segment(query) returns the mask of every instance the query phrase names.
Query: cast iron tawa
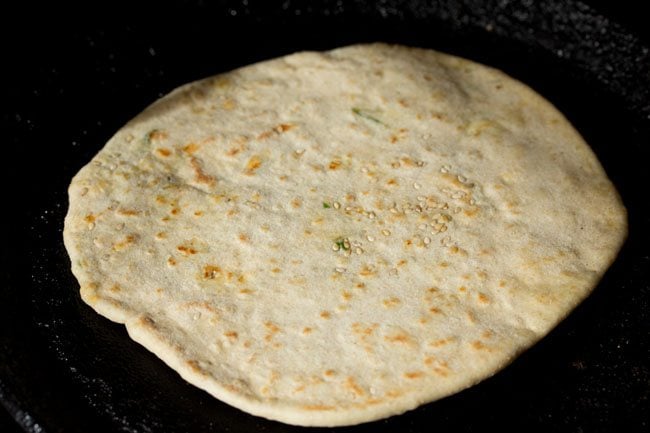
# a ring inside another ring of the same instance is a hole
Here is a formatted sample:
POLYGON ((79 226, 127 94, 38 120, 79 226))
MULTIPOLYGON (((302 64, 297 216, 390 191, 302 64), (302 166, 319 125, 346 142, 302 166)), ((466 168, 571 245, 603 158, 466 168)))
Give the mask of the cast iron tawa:
POLYGON ((0 401, 26 431, 37 432, 294 432, 307 430, 251 416, 219 401, 187 383, 146 350, 129 339, 123 326, 102 318, 81 301, 62 240, 63 219, 67 209, 67 187, 72 177, 124 123, 160 96, 179 85, 243 65, 305 49, 323 50, 358 42, 383 41, 437 49, 494 66, 523 81, 557 105, 591 145, 620 192, 629 212, 630 235, 620 255, 593 294, 550 334, 503 371, 465 391, 399 416, 359 426, 330 429, 337 432, 512 431, 645 431, 648 426, 650 383, 648 323, 650 307, 650 217, 644 210, 648 200, 650 119, 650 59, 647 48, 635 37, 578 1, 378 1, 311 1, 307 6, 289 1, 243 2, 179 3, 172 12, 173 20, 147 16, 109 27, 85 22, 63 29, 54 20, 43 27, 26 27, 5 36, 9 76, 0 96, 9 108, 2 113, 3 135, 4 234, 0 296, 0 401))

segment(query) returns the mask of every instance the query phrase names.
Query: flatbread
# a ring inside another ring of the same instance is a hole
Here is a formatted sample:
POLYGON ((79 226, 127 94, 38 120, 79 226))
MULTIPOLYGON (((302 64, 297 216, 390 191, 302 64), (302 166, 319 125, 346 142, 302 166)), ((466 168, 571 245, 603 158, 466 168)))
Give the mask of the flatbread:
POLYGON ((494 374, 549 331, 590 293, 615 257, 627 233, 625 208, 594 154, 565 118, 546 100, 521 83, 487 66, 429 50, 373 44, 350 46, 323 53, 303 52, 252 65, 180 87, 156 102, 116 133, 101 151, 71 181, 64 237, 83 300, 103 316, 126 325, 130 336, 157 355, 185 379, 227 403, 255 415, 297 425, 330 426, 360 423, 394 415, 462 390, 494 374))

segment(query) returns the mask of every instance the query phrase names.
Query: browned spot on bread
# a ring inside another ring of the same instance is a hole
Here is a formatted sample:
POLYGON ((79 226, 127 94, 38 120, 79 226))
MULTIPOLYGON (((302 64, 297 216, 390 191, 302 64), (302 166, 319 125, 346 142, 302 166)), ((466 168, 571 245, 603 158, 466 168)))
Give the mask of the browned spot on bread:
POLYGON ((472 188, 474 185, 470 183, 464 183, 459 180, 458 176, 450 173, 441 173, 440 176, 449 183, 455 187, 466 191, 472 188))
POLYGON ((375 398, 369 397, 362 403, 355 403, 354 406, 357 407, 364 407, 378 404, 384 401, 384 399, 379 398, 375 398))
POLYGON ((431 115, 432 118, 438 120, 443 121, 443 122, 447 121, 447 117, 444 113, 434 112, 431 115))
POLYGON ((488 339, 495 335, 494 334, 491 330, 486 330, 482 333, 482 337, 488 339))
POLYGON ((208 313, 212 316, 218 316, 218 312, 216 308, 207 301, 191 301, 183 304, 184 307, 192 309, 201 310, 208 313))
POLYGON ((325 383, 325 382, 320 375, 311 375, 309 378, 310 383, 316 385, 322 384, 325 383))
POLYGON ((289 124, 280 124, 275 128, 276 132, 281 133, 288 131, 293 128, 294 128, 295 125, 289 124))
POLYGON ((273 338, 280 330, 280 328, 274 323, 270 321, 268 321, 264 323, 264 325, 267 330, 267 332, 264 338, 265 341, 270 342, 273 338))
POLYGON ((302 201, 300 198, 296 197, 297 198, 292 199, 291 204, 293 208, 300 208, 302 205, 302 201))
POLYGON ((485 345, 482 341, 478 340, 476 340, 471 343, 471 347, 476 350, 481 350, 490 351, 492 350, 489 346, 485 345))
POLYGON ((293 277, 288 280, 289 284, 295 285, 298 286, 302 286, 306 284, 307 282, 306 278, 302 277, 293 277))
POLYGON ((236 196, 229 197, 225 194, 212 194, 211 196, 215 203, 220 203, 225 200, 228 202, 232 201, 231 200, 236 202, 238 197, 236 196))
MULTIPOLYGON (((404 156, 401 158, 402 164, 406 167, 413 168, 419 166, 417 161, 412 158, 408 156, 404 156)), ((403 135, 406 131, 405 129, 400 129, 400 133, 403 135)))
POLYGON ((204 372, 203 370, 200 366, 197 360, 187 360, 185 364, 194 372, 196 373, 203 374, 204 372))
POLYGON ((449 251, 453 254, 458 254, 460 252, 460 248, 459 247, 454 245, 449 248, 449 251))
POLYGON ((392 178, 386 182, 387 185, 391 186, 395 186, 399 183, 398 182, 396 179, 392 178))
POLYGON ((384 337, 385 340, 392 343, 405 344, 412 344, 413 342, 412 338, 407 334, 405 333, 397 333, 395 334, 389 335, 384 337))
POLYGON ((179 251, 182 255, 187 256, 197 254, 198 252, 196 249, 190 246, 183 245, 179 245, 178 247, 177 245, 177 251, 179 251))
POLYGON ((411 371, 413 372, 408 372, 404 373, 404 377, 408 378, 409 379, 417 379, 422 377, 425 376, 425 373, 421 371, 411 371))
POLYGON ((190 155, 191 155, 196 152, 199 148, 199 146, 195 143, 191 142, 193 143, 189 143, 181 149, 186 153, 190 155))
POLYGON ((398 306, 401 302, 400 298, 395 297, 391 297, 386 299, 385 298, 382 302, 382 303, 385 308, 393 308, 398 306))
POLYGON ((167 148, 157 148, 156 150, 157 154, 163 157, 167 157, 171 155, 171 150, 167 148))
POLYGON ((121 289, 120 285, 116 283, 112 286, 111 286, 109 290, 112 292, 117 293, 121 291, 121 289))
POLYGON ((250 241, 250 240, 249 236, 244 233, 239 233, 238 238, 241 242, 245 243, 249 243, 250 241))
POLYGON ((435 340, 430 342, 429 345, 429 346, 434 347, 441 347, 446 345, 450 343, 454 339, 449 337, 450 338, 444 338, 435 340))
POLYGON ((369 326, 364 326, 360 323, 355 321, 352 325, 352 329, 355 333, 363 335, 368 335, 372 334, 379 325, 375 323, 369 326))
POLYGON ((241 393, 241 388, 238 386, 234 384, 225 384, 224 387, 234 393, 239 394, 241 393))
POLYGON ((313 330, 311 327, 304 327, 302 331, 303 334, 309 334, 314 331, 313 330))
POLYGON ((203 269, 203 278, 206 279, 215 279, 222 271, 220 267, 219 266, 211 265, 205 265, 203 269))
POLYGON ((202 165, 201 160, 195 157, 191 157, 190 162, 195 173, 195 178, 196 182, 205 184, 209 185, 213 185, 216 181, 214 177, 204 172, 202 165))
POLYGON ((233 147, 226 151, 226 155, 231 157, 235 156, 245 148, 241 147, 237 146, 238 147, 233 147))
POLYGON ((342 164, 343 163, 339 160, 332 160, 329 164, 328 168, 331 170, 337 170, 342 164))
POLYGON ((390 398, 397 398, 404 394, 404 392, 400 390, 390 390, 386 392, 386 396, 390 398))
POLYGON ((222 103, 222 108, 225 110, 229 111, 235 108, 236 105, 234 100, 231 98, 226 98, 222 103))
POLYGON ((334 410, 337 408, 335 406, 318 404, 313 404, 315 405, 305 405, 301 406, 302 409, 312 411, 329 411, 334 410))
POLYGON ((324 167, 320 164, 310 164, 310 166, 314 172, 323 172, 325 171, 324 167))
POLYGON ((244 173, 247 175, 254 175, 257 170, 261 167, 262 163, 262 161, 259 155, 253 155, 248 161, 245 168, 244 173))
POLYGON ((363 326, 360 322, 356 322, 352 324, 353 333, 354 332, 363 336, 367 336, 371 335, 378 326, 378 324, 372 324, 369 326, 363 326))
POLYGON ((357 336, 363 345, 364 350, 369 353, 373 353, 373 347, 368 341, 371 337, 374 332, 379 326, 377 323, 373 323, 367 326, 365 326, 358 322, 352 323, 352 329, 353 333, 357 336))
POLYGON ((373 265, 363 265, 360 271, 359 270, 359 275, 365 277, 370 277, 376 275, 377 271, 373 265))
POLYGON ((160 130, 154 129, 147 134, 147 139, 151 142, 167 139, 169 137, 168 136, 167 132, 160 130))
POLYGON ((177 262, 173 257, 169 257, 167 260, 167 262, 168 266, 172 267, 176 265, 177 263, 177 262))
POLYGON ((230 339, 234 340, 238 338, 238 333, 235 331, 228 331, 224 333, 224 336, 229 338, 230 339))
POLYGON ((151 330, 155 330, 156 328, 156 324, 154 320, 151 317, 147 316, 141 316, 138 320, 139 325, 140 325, 151 330))
POLYGON ((477 297, 479 302, 485 304, 489 304, 490 302, 490 300, 488 296, 487 296, 483 293, 478 293, 477 297))
POLYGON ((80 290, 81 294, 85 297, 86 300, 93 303, 99 299, 96 293, 100 286, 100 284, 96 282, 89 282, 81 285, 80 290))
POLYGON ((343 291, 341 295, 341 296, 344 302, 345 300, 346 302, 351 300, 353 295, 348 291, 343 291))
POLYGON ((96 219, 95 214, 94 216, 91 212, 84 217, 84 221, 88 223, 93 223, 96 219))
POLYGON ((137 235, 133 234, 128 234, 123 240, 113 244, 112 249, 116 251, 120 251, 128 247, 133 244, 136 240, 137 239, 137 235))
POLYGON ((356 396, 361 396, 365 395, 365 391, 359 386, 353 377, 349 376, 348 376, 344 384, 344 387, 349 390, 353 392, 356 396))
POLYGON ((442 312, 443 311, 439 308, 435 307, 431 307, 430 309, 429 307, 429 312, 433 314, 441 314, 442 312))
POLYGON ((465 286, 460 286, 459 288, 458 286, 458 291, 462 292, 466 292, 467 291, 467 287, 465 286))
POLYGON ((427 356, 424 360, 424 364, 434 372, 438 375, 445 377, 449 375, 450 371, 448 364, 446 361, 441 360, 434 356, 427 356))
POLYGON ((324 372, 324 375, 328 377, 332 377, 336 375, 336 372, 333 370, 331 369, 329 369, 324 372))
POLYGON ((328 311, 321 311, 320 316, 321 318, 326 319, 330 319, 331 317, 331 313, 328 311))
POLYGON ((129 209, 121 208, 117 210, 117 212, 119 215, 128 216, 133 216, 141 214, 139 213, 141 212, 133 209, 129 209))

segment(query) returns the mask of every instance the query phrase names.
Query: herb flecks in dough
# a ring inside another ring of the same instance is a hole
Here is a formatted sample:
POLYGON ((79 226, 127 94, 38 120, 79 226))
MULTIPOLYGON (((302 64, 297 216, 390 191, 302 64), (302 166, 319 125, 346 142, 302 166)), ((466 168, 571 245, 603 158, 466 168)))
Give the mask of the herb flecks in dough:
POLYGON ((592 290, 615 256, 626 234, 625 208, 591 150, 557 110, 533 91, 495 70, 462 59, 427 50, 374 44, 350 46, 325 53, 299 53, 254 65, 185 86, 164 97, 116 133, 92 161, 75 176, 69 188, 70 206, 65 222, 64 239, 83 300, 101 314, 128 327, 129 335, 162 358, 187 380, 225 402, 253 414, 292 424, 326 426, 355 424, 394 415, 469 387, 508 365, 514 357, 544 336, 592 290))
POLYGON ((365 110, 357 107, 353 107, 352 112, 356 115, 360 117, 378 124, 385 126, 387 126, 386 124, 374 115, 368 110, 365 110))

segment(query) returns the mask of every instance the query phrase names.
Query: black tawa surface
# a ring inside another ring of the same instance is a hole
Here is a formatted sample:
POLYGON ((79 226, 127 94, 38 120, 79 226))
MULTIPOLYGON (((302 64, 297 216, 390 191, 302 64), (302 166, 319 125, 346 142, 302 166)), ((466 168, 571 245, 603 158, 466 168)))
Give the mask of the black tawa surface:
POLYGON ((2 36, 5 80, 0 95, 2 103, 2 213, 4 217, 0 278, 0 402, 26 431, 37 432, 295 432, 307 430, 253 417, 220 402, 187 383, 146 350, 129 339, 124 328, 99 316, 81 301, 62 241, 63 219, 67 209, 67 187, 72 176, 101 148, 112 134, 153 100, 183 83, 257 61, 305 49, 327 49, 355 42, 386 41, 437 49, 495 66, 528 84, 557 105, 590 143, 620 192, 629 211, 630 235, 620 255, 592 295, 547 337, 498 374, 475 387, 394 418, 358 426, 330 429, 336 432, 400 432, 569 431, 574 432, 647 431, 650 393, 649 338, 650 284, 650 215, 645 211, 650 183, 650 59, 647 48, 623 28, 578 1, 380 1, 374 2, 317 0, 309 3, 246 0, 219 2, 178 2, 164 17, 145 13, 105 25, 84 18, 67 27, 55 18, 36 23, 29 11, 5 19, 2 36))

